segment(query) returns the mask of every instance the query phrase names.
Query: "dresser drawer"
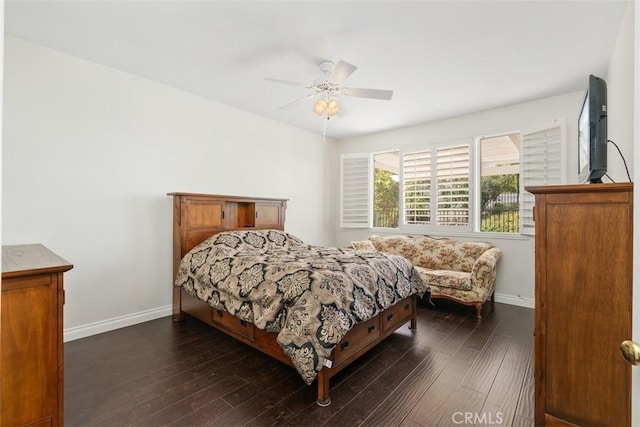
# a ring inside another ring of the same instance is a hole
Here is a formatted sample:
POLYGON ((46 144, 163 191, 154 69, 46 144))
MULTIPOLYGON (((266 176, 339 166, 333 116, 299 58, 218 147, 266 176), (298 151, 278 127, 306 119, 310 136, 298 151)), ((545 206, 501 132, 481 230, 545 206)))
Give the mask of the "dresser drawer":
POLYGON ((380 323, 379 315, 369 320, 358 324, 349 331, 342 340, 335 348, 333 352, 333 360, 334 364, 338 364, 352 355, 356 353, 370 343, 378 338, 380 334, 379 321, 380 323))
POLYGON ((388 308, 385 312, 381 314, 382 318, 382 331, 385 332, 394 330, 400 325, 410 320, 412 313, 412 305, 411 296, 400 301, 393 306, 388 308))
POLYGON ((245 321, 239 319, 225 311, 214 309, 213 312, 213 322, 235 333, 251 340, 252 342, 254 339, 254 326, 252 323, 245 321))

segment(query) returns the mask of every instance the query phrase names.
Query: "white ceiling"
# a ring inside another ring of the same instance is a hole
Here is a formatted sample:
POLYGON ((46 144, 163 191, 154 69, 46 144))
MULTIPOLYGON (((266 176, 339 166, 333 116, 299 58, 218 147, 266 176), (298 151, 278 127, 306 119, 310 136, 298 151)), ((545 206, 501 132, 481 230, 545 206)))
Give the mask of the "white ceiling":
POLYGON ((328 121, 327 136, 339 139, 436 120, 472 112, 585 89, 589 73, 605 77, 626 4, 618 0, 586 1, 339 1, 92 1, 20 1, 5 2, 5 29, 8 34, 143 77, 253 113, 321 134, 324 121, 311 112, 312 99, 283 110, 277 108, 306 95, 305 89, 264 81, 267 77, 297 81, 308 85, 321 74, 317 64, 324 60, 344 60, 360 67, 346 81, 345 86, 395 90, 391 101, 342 97, 344 115, 328 121))

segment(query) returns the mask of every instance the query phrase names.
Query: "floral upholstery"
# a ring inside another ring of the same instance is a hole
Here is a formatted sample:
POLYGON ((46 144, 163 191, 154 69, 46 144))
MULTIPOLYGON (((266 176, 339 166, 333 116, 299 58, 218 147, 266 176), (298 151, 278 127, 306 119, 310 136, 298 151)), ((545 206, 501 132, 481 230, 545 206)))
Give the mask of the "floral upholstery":
POLYGON ((471 274, 463 271, 441 270, 430 270, 425 268, 415 267, 425 282, 431 286, 435 286, 462 290, 467 291, 471 289, 471 274))
POLYGON ((361 241, 352 241, 351 243, 352 247, 354 250, 363 251, 374 251, 378 250, 376 248, 370 240, 365 240, 361 241))
POLYGON ((497 263, 501 255, 501 250, 486 242, 466 242, 450 239, 437 239, 427 236, 371 236, 370 240, 378 251, 404 256, 411 261, 424 282, 430 287, 431 298, 449 298, 468 305, 475 305, 478 311, 478 318, 480 318, 481 304, 494 295, 497 263))

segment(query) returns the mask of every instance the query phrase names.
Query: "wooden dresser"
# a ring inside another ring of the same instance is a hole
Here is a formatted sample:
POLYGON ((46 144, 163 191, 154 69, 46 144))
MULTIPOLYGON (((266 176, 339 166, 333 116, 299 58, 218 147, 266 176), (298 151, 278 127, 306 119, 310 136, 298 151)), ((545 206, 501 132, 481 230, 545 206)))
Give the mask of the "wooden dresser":
POLYGON ((536 232, 535 243, 536 299, 535 326, 535 422, 536 426, 549 425, 610 426, 623 427, 631 425, 631 366, 621 357, 620 343, 631 338, 633 243, 633 185, 628 183, 617 184, 594 184, 563 186, 529 187, 525 189, 536 195, 534 212, 536 232))
POLYGON ((2 246, 2 265, 0 339, 0 426, 63 426, 63 306, 64 302, 63 273, 74 267, 41 244, 2 246))

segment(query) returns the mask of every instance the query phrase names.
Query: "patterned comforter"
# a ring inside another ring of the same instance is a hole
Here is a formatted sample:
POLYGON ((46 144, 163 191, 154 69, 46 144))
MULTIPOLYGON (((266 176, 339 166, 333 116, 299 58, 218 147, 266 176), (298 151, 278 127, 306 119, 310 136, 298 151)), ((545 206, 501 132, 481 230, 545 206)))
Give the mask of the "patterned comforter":
POLYGON ((426 287, 409 261, 400 256, 368 251, 312 246, 287 233, 275 230, 233 231, 216 234, 190 251, 181 262, 175 284, 217 309, 222 309, 243 320, 253 323, 256 327, 277 333, 277 340, 307 384, 311 384, 336 345, 355 324, 369 319, 404 298, 415 293, 424 294, 426 287))

